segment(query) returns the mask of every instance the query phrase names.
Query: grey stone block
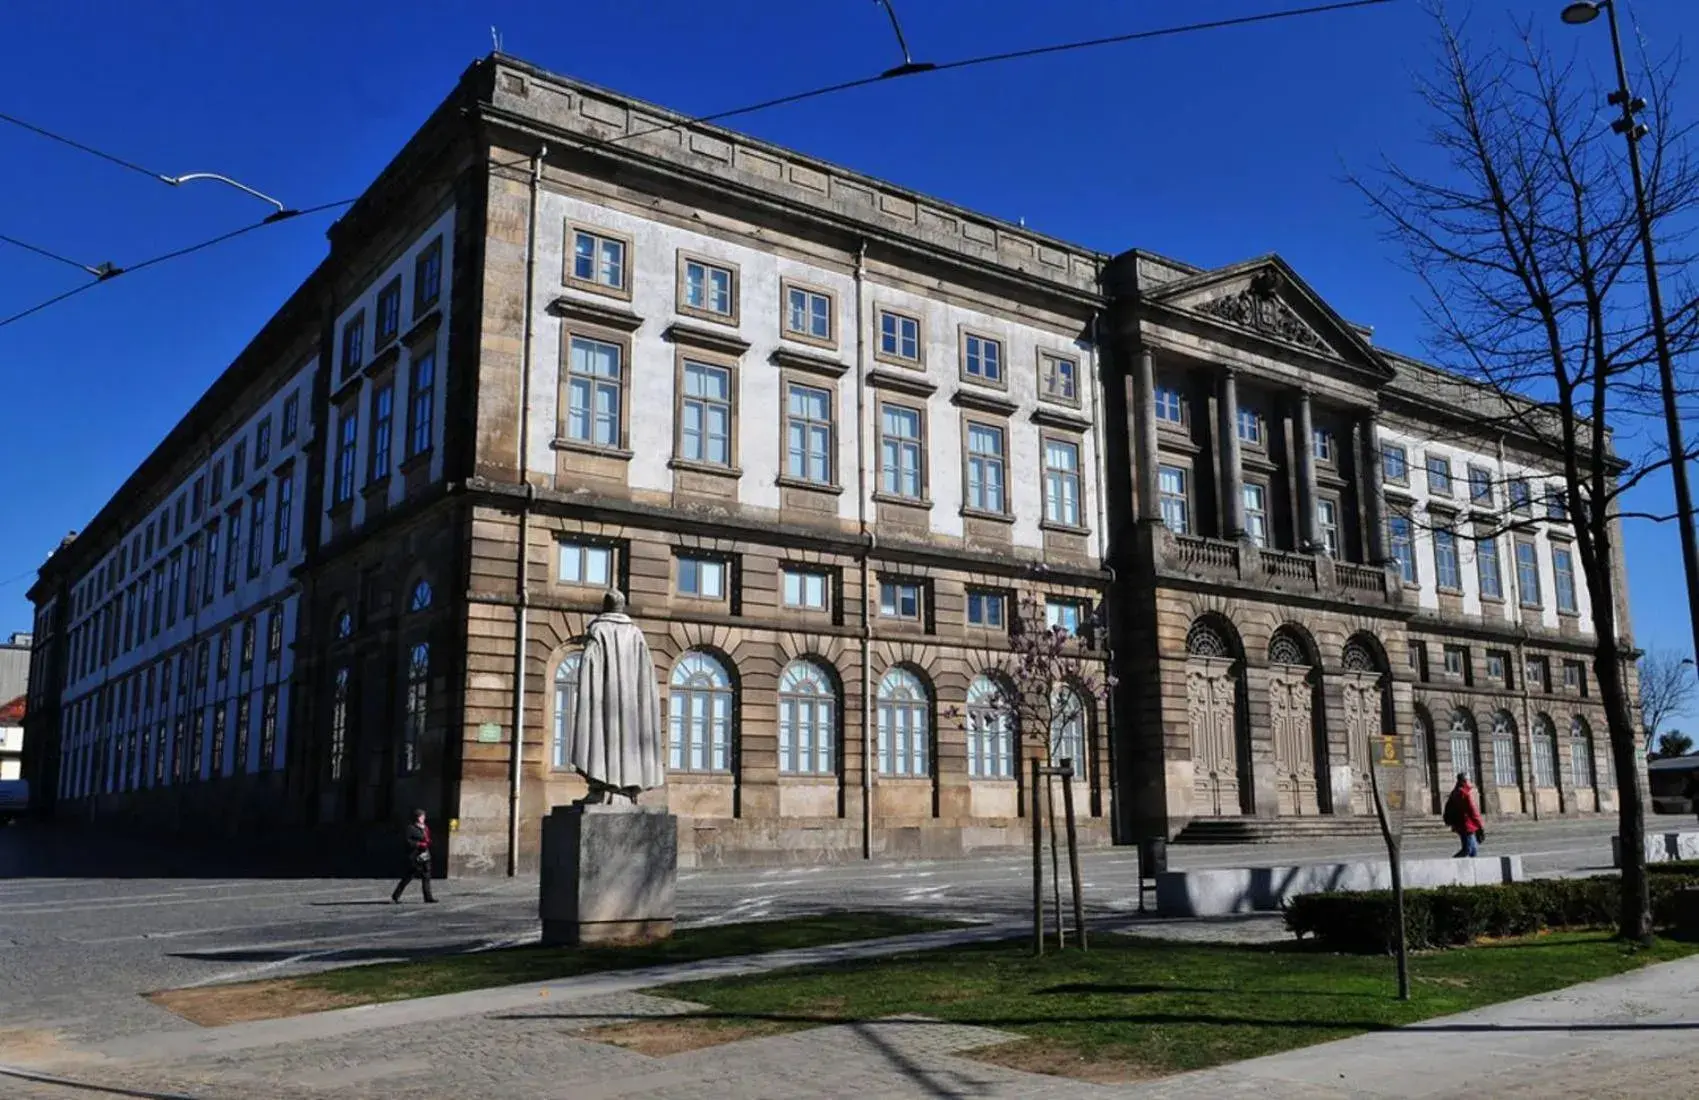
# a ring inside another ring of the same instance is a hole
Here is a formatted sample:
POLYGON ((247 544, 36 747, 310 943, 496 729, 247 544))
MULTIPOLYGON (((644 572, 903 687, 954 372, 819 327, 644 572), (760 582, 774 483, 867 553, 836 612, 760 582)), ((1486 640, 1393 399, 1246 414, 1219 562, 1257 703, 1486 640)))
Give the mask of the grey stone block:
MULTIPOLYGON (((1644 836, 1646 862, 1653 863, 1699 859, 1699 831, 1677 831, 1660 833, 1649 833, 1644 836)), ((1611 836, 1613 866, 1621 868, 1621 836, 1611 836)))
POLYGON ((677 818, 663 809, 604 804, 559 806, 543 821, 539 899, 543 943, 558 945, 637 943, 670 937, 676 915, 677 847, 677 818))
MULTIPOLYGON (((1220 916, 1278 910, 1284 901, 1297 895, 1340 890, 1349 891, 1382 890, 1391 888, 1391 869, 1388 861, 1364 861, 1346 863, 1166 872, 1156 875, 1157 912, 1164 916, 1220 916)), ((1524 876, 1520 855, 1469 859, 1402 860, 1403 882, 1407 888, 1465 885, 1484 885, 1521 881, 1524 876)))

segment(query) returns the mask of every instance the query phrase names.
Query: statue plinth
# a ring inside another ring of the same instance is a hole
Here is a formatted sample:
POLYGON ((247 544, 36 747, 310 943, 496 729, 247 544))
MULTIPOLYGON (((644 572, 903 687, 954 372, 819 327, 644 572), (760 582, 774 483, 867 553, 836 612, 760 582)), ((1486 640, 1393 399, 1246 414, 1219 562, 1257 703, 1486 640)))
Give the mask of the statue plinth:
POLYGON ((557 946, 642 944, 671 937, 676 917, 677 817, 664 809, 617 803, 559 805, 543 820, 539 909, 543 944, 557 946))

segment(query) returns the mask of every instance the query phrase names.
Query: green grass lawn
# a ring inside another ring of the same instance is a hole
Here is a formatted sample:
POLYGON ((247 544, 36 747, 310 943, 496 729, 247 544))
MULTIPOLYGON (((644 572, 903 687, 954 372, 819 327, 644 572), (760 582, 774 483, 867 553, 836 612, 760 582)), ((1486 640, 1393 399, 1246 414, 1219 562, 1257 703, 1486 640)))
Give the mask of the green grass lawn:
POLYGON ((714 1019, 806 1026, 915 1014, 1016 1032, 1028 1039, 987 1057, 1012 1066, 1107 1079, 1151 1076, 1202 1068, 1435 1017, 1550 990, 1686 956, 1699 946, 1662 940, 1654 948, 1633 952, 1601 933, 1568 933, 1421 955, 1411 959, 1412 1001, 1398 1003, 1393 959, 1329 954, 1292 944, 1248 946, 1170 943, 1103 934, 1088 953, 1073 951, 1034 960, 1024 942, 968 946, 895 958, 671 986, 663 994, 707 1005, 714 1019), (1101 1065, 1119 1067, 1119 1073, 1094 1074, 1101 1065))

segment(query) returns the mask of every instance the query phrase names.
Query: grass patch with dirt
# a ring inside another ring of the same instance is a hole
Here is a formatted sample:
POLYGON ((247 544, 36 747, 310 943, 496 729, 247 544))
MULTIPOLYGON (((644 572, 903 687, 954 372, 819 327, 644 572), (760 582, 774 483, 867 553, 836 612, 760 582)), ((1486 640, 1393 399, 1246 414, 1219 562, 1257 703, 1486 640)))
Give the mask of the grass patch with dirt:
POLYGON ((893 958, 670 986, 653 993, 706 1005, 703 1020, 809 1026, 915 1015, 1013 1032, 1021 1040, 980 1050, 975 1056, 1000 1065, 1103 1082, 1136 1080, 1208 1067, 1477 1008, 1684 957, 1699 946, 1664 940, 1647 950, 1630 949, 1601 933, 1556 933, 1412 957, 1412 1001, 1397 1002, 1392 959, 1332 954, 1299 945, 1211 945, 1101 936, 1087 954, 1073 951, 1034 960, 1021 942, 973 945, 893 958), (818 1006, 829 1001, 842 1010, 824 1020, 818 1006))
POLYGON ((685 929, 658 943, 632 947, 575 948, 531 946, 428 957, 405 962, 362 965, 296 977, 163 991, 149 994, 147 999, 203 1027, 278 1018, 313 1012, 516 984, 563 979, 579 975, 836 944, 959 927, 958 923, 879 912, 844 912, 777 920, 685 929))

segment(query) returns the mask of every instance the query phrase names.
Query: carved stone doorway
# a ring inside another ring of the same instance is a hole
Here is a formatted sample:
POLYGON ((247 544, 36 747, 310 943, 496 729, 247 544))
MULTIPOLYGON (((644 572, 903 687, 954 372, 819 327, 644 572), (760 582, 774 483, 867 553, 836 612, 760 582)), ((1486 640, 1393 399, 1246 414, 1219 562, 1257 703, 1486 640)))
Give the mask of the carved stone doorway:
POLYGON ((1327 779, 1327 754, 1316 689, 1320 678, 1312 653, 1302 639, 1287 628, 1275 633, 1269 646, 1269 708, 1279 815, 1286 816, 1311 816, 1328 812, 1331 802, 1331 789, 1327 779))
POLYGON ((1225 629, 1205 619, 1193 624, 1187 639, 1187 695, 1194 782, 1194 816, 1233 816, 1253 813, 1254 805, 1250 781, 1249 748, 1243 701, 1243 664, 1236 655, 1225 629))

